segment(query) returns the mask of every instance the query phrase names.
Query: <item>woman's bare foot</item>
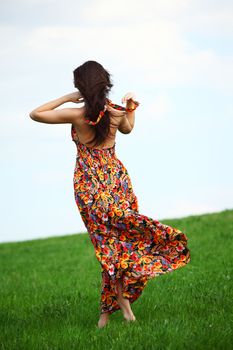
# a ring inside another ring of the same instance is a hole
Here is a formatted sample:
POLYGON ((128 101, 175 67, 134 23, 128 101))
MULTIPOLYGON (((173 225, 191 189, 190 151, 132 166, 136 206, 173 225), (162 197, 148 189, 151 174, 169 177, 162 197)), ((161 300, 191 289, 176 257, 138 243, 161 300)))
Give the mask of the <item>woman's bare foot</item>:
POLYGON ((123 297, 122 291, 123 291, 122 281, 120 280, 118 280, 117 283, 117 287, 118 291, 117 300, 120 307, 123 313, 123 315, 126 321, 135 321, 136 319, 135 315, 134 315, 130 305, 129 299, 123 297))
POLYGON ((134 315, 132 310, 130 306, 130 304, 126 306, 127 305, 120 304, 122 303, 118 301, 119 304, 122 310, 123 314, 125 320, 129 322, 131 321, 135 321, 136 319, 135 315, 134 315))
POLYGON ((108 322, 109 318, 109 314, 108 313, 104 313, 100 315, 100 318, 98 322, 98 327, 101 328, 105 326, 108 322))

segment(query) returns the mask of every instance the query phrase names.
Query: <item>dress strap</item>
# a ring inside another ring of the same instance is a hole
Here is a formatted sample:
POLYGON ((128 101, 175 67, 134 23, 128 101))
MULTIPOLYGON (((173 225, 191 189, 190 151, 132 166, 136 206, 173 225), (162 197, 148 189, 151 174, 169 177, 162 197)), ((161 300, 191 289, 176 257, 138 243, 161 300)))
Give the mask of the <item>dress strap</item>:
POLYGON ((132 102, 134 106, 134 107, 127 108, 123 106, 113 103, 110 99, 106 99, 108 103, 112 108, 123 111, 127 111, 130 112, 134 110, 138 107, 140 103, 137 101, 132 100, 132 102))
MULTIPOLYGON (((117 110, 124 111, 128 111, 130 112, 134 110, 139 106, 139 102, 137 101, 132 100, 131 102, 133 103, 133 107, 125 108, 127 107, 122 106, 112 102, 110 99, 106 98, 106 101, 108 105, 117 110)), ((107 108, 107 106, 105 105, 103 110, 101 110, 98 117, 96 121, 92 121, 88 119, 84 119, 86 120, 84 121, 90 125, 96 125, 101 119, 104 115, 107 108)), ((77 134, 74 125, 72 124, 71 128, 71 132, 72 140, 77 141, 77 134)))

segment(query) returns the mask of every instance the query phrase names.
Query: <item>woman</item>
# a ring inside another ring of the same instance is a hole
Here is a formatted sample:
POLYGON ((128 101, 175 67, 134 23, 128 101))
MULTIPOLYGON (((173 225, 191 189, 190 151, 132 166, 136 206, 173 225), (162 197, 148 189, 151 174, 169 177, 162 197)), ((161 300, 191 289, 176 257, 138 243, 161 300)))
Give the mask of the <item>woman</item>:
POLYGON ((73 71, 74 77, 74 84, 78 91, 66 95, 42 105, 31 112, 30 117, 37 122, 48 123, 71 123, 71 136, 77 147, 77 154, 73 180, 75 201, 94 247, 96 256, 101 265, 102 283, 100 299, 100 318, 98 322, 98 327, 104 327, 109 319, 109 315, 121 308, 125 321, 135 321, 135 316, 130 306, 140 296, 149 279, 165 273, 171 272, 187 264, 190 260, 190 252, 187 246, 187 238, 185 234, 177 229, 161 223, 154 219, 139 213, 137 197, 134 193, 130 177, 126 168, 116 155, 115 142, 117 130, 126 135, 133 130, 135 117, 135 109, 139 106, 139 102, 135 101, 135 95, 129 91, 123 98, 121 103, 126 103, 126 107, 114 104, 108 97, 109 91, 113 85, 108 72, 102 65, 95 61, 87 61, 73 71), (66 102, 84 103, 83 107, 54 109, 66 102))

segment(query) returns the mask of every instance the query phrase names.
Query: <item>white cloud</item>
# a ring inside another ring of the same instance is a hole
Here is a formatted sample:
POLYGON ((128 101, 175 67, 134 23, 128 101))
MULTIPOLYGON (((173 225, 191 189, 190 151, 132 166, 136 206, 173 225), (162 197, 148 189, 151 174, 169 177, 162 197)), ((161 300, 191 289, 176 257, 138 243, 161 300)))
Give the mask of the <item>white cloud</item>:
POLYGON ((116 66, 123 72, 136 75, 142 80, 148 84, 156 86, 175 86, 179 85, 183 86, 188 83, 192 85, 212 86, 216 89, 224 89, 232 86, 233 76, 233 70, 232 57, 222 56, 218 54, 211 48, 200 49, 186 39, 184 33, 180 32, 179 25, 173 22, 162 20, 155 22, 131 25, 111 25, 106 32, 106 27, 97 26, 93 27, 47 27, 39 28, 31 32, 27 40, 27 53, 37 60, 48 61, 54 61, 54 56, 58 62, 70 61, 72 57, 78 57, 80 64, 89 59, 94 59, 108 65, 116 66))
MULTIPOLYGON (((141 25, 152 21, 155 22, 162 20, 166 20, 173 21, 178 24, 180 29, 186 31, 194 31, 214 35, 220 35, 224 33, 226 35, 233 35, 233 23, 232 19, 233 5, 229 0, 224 0, 220 2, 216 0, 209 1, 193 0, 146 0, 142 2, 141 1, 129 0, 126 2, 123 0, 119 0, 117 4, 113 1, 105 0, 97 1, 88 3, 84 9, 82 14, 87 22, 97 23, 95 22, 103 21, 111 24, 117 22, 141 25)), ((126 35, 121 40, 126 38, 132 40, 133 38, 126 35)))
POLYGON ((86 20, 94 21, 98 20, 111 21, 119 21, 126 20, 130 23, 134 22, 140 25, 140 22, 144 20, 145 21, 152 18, 157 19, 164 17, 172 17, 181 13, 186 6, 187 1, 183 0, 174 0, 170 1, 164 0, 155 0, 157 1, 149 0, 142 1, 128 0, 126 3, 124 0, 120 0, 116 3, 115 1, 102 0, 89 3, 84 10, 82 14, 86 16, 86 20))
POLYGON ((172 107, 172 102, 168 95, 164 93, 159 93, 155 98, 155 100, 150 102, 151 103, 146 103, 146 107, 141 109, 141 113, 143 113, 143 119, 147 118, 155 120, 157 124, 158 119, 159 120, 164 120, 172 110, 173 106, 172 107))
MULTIPOLYGON (((126 2, 121 0, 111 8, 111 2, 105 0, 88 2, 79 9, 82 14, 82 22, 77 22, 77 26, 73 24, 36 26, 29 31, 21 28, 8 26, 0 28, 1 35, 4 40, 2 54, 4 59, 21 69, 24 63, 28 65, 30 60, 35 64, 51 64, 58 63, 62 65, 80 64, 88 59, 94 59, 99 61, 108 68, 119 70, 122 74, 135 75, 142 81, 152 86, 184 86, 188 84, 196 86, 201 85, 223 90, 232 87, 233 75, 232 56, 221 55, 212 47, 207 45, 203 48, 189 39, 189 33, 201 33, 201 35, 219 35, 232 32, 233 26, 231 11, 232 6, 224 2, 220 4, 215 1, 208 7, 199 1, 167 0, 137 2, 130 0, 126 2), (15 57, 20 57, 20 63, 15 62, 15 57), (6 36, 10 36, 10 40, 5 40, 6 36)), ((6 71, 3 64, 2 72, 6 71)))

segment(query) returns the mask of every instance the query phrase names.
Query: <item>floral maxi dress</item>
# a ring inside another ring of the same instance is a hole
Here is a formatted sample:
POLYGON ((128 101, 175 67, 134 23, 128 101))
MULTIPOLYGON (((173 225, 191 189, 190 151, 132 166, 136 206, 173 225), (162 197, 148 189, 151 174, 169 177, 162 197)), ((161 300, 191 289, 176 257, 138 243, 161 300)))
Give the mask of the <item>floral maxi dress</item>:
POLYGON ((117 299, 116 279, 121 277, 123 284, 123 296, 129 299, 130 303, 138 299, 149 280, 159 275, 173 271, 187 264, 190 260, 190 251, 187 246, 187 236, 180 230, 164 224, 154 219, 139 213, 138 201, 133 189, 130 177, 126 168, 116 155, 115 143, 113 147, 101 149, 90 148, 78 141, 73 124, 71 130, 71 136, 77 147, 77 154, 73 180, 75 200, 84 223, 94 247, 96 257, 101 265, 102 283, 100 299, 100 314, 107 312, 110 314, 120 309, 117 299))

